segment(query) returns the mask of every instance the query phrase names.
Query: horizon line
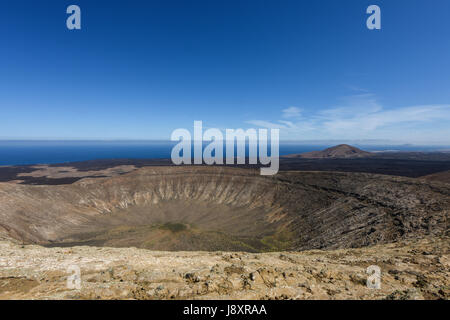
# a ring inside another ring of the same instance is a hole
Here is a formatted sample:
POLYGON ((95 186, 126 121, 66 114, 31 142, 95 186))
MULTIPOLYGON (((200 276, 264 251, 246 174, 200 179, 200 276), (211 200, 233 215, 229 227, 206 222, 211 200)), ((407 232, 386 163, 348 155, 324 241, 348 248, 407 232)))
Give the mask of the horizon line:
MULTIPOLYGON (((333 139, 329 140, 327 139, 305 140, 293 140, 285 139, 278 142, 283 143, 293 143, 304 144, 308 143, 317 144, 350 144, 348 143, 358 144, 389 145, 397 146, 402 145, 408 145, 423 146, 427 145, 431 146, 435 145, 442 146, 450 146, 450 141, 404 141, 380 139, 333 139)), ((120 138, 0 138, 0 143, 27 142, 82 142, 91 142, 89 143, 98 142, 139 142, 141 143, 152 142, 176 143, 180 141, 178 140, 173 141, 168 139, 142 139, 120 138)), ((231 140, 223 139, 219 141, 226 142, 231 140)), ((191 139, 191 141, 199 141, 197 140, 191 139)), ((211 142, 203 140, 206 143, 211 142)))

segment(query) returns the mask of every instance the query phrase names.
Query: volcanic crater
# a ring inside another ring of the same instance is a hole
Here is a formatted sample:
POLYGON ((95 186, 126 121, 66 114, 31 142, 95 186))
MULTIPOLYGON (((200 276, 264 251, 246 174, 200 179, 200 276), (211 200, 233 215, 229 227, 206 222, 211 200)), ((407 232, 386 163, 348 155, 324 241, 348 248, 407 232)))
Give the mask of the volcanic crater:
POLYGON ((48 246, 70 246, 83 245, 121 247, 136 247, 157 250, 186 250, 263 252, 267 251, 350 248, 430 235, 444 235, 447 231, 447 221, 450 205, 450 185, 442 183, 421 181, 416 179, 363 173, 315 172, 282 172, 275 176, 260 176, 257 170, 235 168, 195 166, 173 167, 146 167, 118 176, 103 178, 86 178, 69 185, 24 185, 9 183, 0 183, 0 237, 13 238, 24 243, 48 246))

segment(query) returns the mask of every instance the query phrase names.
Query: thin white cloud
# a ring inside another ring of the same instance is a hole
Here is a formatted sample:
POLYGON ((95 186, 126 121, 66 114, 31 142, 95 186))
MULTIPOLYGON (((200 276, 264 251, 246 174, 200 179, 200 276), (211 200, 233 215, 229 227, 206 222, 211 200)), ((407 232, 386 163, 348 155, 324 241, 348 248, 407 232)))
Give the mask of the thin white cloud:
POLYGON ((246 121, 246 123, 260 127, 271 129, 288 129, 288 127, 280 123, 276 123, 268 121, 260 120, 248 120, 250 121, 246 121))
POLYGON ((387 138, 394 139, 399 138, 408 139, 433 138, 437 140, 450 140, 450 105, 446 104, 436 105, 423 105, 394 108, 385 108, 377 102, 375 96, 369 93, 366 93, 343 98, 339 105, 310 114, 300 112, 299 108, 293 107, 281 110, 280 118, 285 118, 291 114, 290 120, 277 120, 273 121, 261 120, 251 120, 246 123, 267 128, 279 128, 285 138, 307 139, 356 138, 374 139, 387 138))
POLYGON ((450 120, 450 105, 425 105, 423 106, 418 106, 406 107, 388 110, 379 109, 378 111, 368 113, 364 111, 350 115, 339 115, 334 113, 335 117, 331 117, 323 122, 323 127, 333 132, 337 132, 343 130, 356 130, 371 131, 388 126, 406 123, 413 123, 420 124, 420 123, 446 120, 450 120))
POLYGON ((301 117, 301 112, 302 110, 300 108, 292 106, 292 107, 287 108, 282 110, 282 117, 285 118, 297 118, 301 117))

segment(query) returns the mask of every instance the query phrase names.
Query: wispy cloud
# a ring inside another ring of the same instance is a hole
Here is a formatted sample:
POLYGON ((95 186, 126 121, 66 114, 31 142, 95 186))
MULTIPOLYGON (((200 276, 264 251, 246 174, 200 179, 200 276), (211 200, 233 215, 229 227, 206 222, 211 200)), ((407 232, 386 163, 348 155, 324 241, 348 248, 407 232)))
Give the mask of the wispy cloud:
POLYGON ((292 106, 292 107, 287 108, 282 110, 282 117, 285 118, 297 118, 301 117, 301 109, 297 107, 292 106))
POLYGON ((330 107, 313 113, 308 113, 297 108, 293 107, 281 110, 280 119, 276 120, 248 120, 247 124, 268 128, 279 128, 284 138, 301 139, 329 139, 333 138, 352 139, 358 138, 371 139, 420 139, 450 140, 450 104, 408 106, 396 108, 386 108, 379 103, 374 95, 369 93, 363 93, 342 98, 337 106, 330 107))
POLYGON ((272 122, 263 120, 248 120, 250 121, 246 121, 246 123, 253 125, 270 129, 287 129, 288 127, 281 122, 277 123, 272 122))

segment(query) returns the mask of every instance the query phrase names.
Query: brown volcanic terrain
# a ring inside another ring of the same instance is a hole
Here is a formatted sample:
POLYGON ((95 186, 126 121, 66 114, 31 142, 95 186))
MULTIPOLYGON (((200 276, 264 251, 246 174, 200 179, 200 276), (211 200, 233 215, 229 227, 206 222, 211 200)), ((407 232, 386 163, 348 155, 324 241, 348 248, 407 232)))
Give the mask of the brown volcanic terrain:
POLYGON ((333 147, 331 147, 321 151, 315 151, 298 154, 291 155, 285 157, 290 157, 311 158, 315 159, 328 158, 359 158, 368 157, 374 154, 364 151, 356 147, 345 144, 341 144, 333 147))
POLYGON ((450 207, 449 161, 446 154, 370 154, 349 146, 340 146, 305 157, 281 158, 281 171, 275 176, 260 176, 257 168, 194 166, 174 167, 165 160, 107 160, 51 165, 0 167, 0 187, 0 299, 289 299, 448 299, 450 295, 450 245, 448 222, 450 207), (376 265, 382 269, 381 290, 368 289, 366 267, 376 265), (82 289, 68 289, 69 266, 81 268, 82 289))
POLYGON ((23 246, 9 242, 0 241, 0 299, 450 299, 450 273, 449 238, 433 237, 420 240, 411 240, 356 249, 345 249, 328 251, 318 250, 299 252, 268 253, 222 252, 158 252, 133 248, 80 247, 62 248, 45 248, 34 245, 23 246), (367 278, 366 267, 377 264, 381 270, 381 289, 369 289, 366 285, 367 278), (71 289, 67 287, 68 276, 72 274, 68 268, 75 265, 81 270, 81 289, 71 289))
MULTIPOLYGON (((293 154, 280 157, 280 171, 321 171, 360 172, 410 177, 414 178, 436 174, 450 170, 450 152, 383 152, 369 153, 347 145, 340 145, 326 150, 303 154, 293 154)), ((45 165, 0 166, 0 182, 36 185, 54 185, 71 184, 84 178, 111 177, 121 175, 145 167, 173 166, 170 159, 105 159, 45 165)), ((257 169, 259 165, 235 165, 234 167, 257 169)))
POLYGON ((204 166, 198 167, 148 167, 110 178, 87 178, 70 185, 34 186, 6 183, 0 183, 0 234, 28 243, 35 243, 49 246, 100 245, 123 247, 133 246, 150 249, 167 250, 219 250, 255 252, 289 250, 328 249, 358 247, 430 235, 443 236, 448 230, 448 218, 450 207, 450 185, 405 178, 359 173, 305 172, 283 172, 273 177, 259 176, 256 170, 204 166))
POLYGON ((450 171, 443 171, 445 172, 440 172, 424 176, 420 177, 428 181, 437 181, 446 183, 450 183, 450 171))

